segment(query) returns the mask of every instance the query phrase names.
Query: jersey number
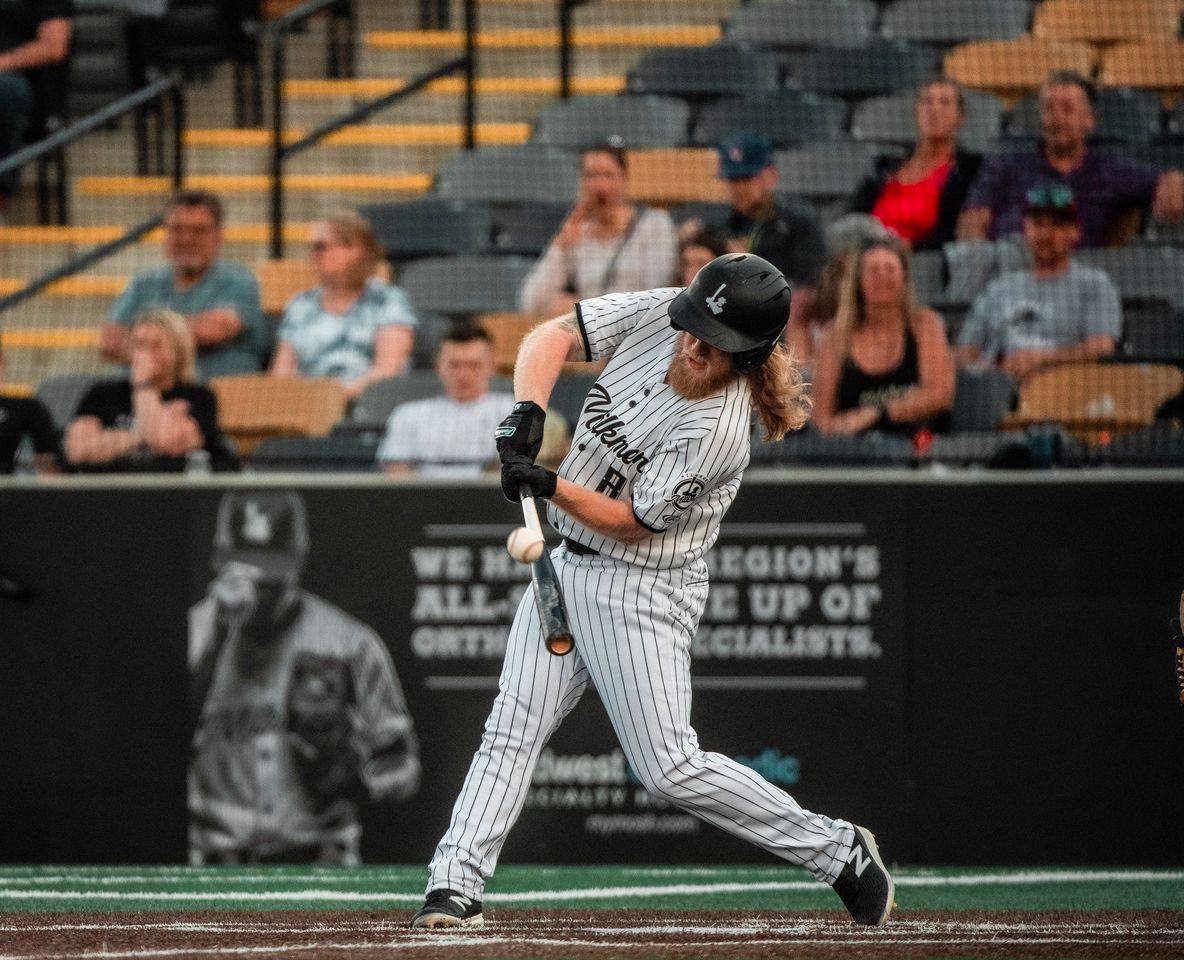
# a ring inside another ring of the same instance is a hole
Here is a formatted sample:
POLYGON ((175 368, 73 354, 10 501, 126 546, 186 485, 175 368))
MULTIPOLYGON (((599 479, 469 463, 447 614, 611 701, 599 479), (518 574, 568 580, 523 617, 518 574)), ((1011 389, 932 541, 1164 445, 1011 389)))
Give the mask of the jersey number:
POLYGON ((606 494, 609 498, 617 499, 623 490, 626 480, 626 476, 610 466, 606 471, 595 492, 606 494))

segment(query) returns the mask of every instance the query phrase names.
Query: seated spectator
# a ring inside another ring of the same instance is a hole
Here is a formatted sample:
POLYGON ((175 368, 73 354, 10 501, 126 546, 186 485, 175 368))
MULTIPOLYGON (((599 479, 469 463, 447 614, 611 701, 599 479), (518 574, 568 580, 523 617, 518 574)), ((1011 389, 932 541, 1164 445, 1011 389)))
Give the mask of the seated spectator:
POLYGON ((987 156, 969 193, 958 226, 959 239, 995 239, 1022 232, 1027 191, 1047 181, 1061 181, 1076 195, 1081 217, 1079 246, 1093 247, 1122 242, 1130 232, 1131 215, 1140 215, 1149 209, 1155 218, 1171 221, 1184 219, 1184 175, 1179 171, 1158 172, 1155 168, 1118 155, 1089 149, 1088 138, 1095 126, 1096 89, 1086 78, 1067 70, 1050 74, 1039 92, 1041 141, 1026 149, 987 156))
POLYGON ((668 283, 675 270, 678 236, 667 212, 638 205, 629 198, 625 152, 619 148, 603 146, 586 149, 581 154, 580 197, 545 252, 524 282, 519 297, 522 311, 536 316, 550 317, 570 312, 577 301, 609 293, 647 289, 668 283))
POLYGON ((680 238, 678 268, 675 286, 689 286, 699 269, 718 257, 730 252, 729 239, 721 230, 701 226, 695 231, 680 238))
POLYGON ((165 211, 165 254, 170 264, 138 273, 113 305, 108 322, 100 332, 99 348, 103 359, 125 365, 129 359, 129 328, 134 318, 145 311, 160 308, 176 311, 185 318, 197 348, 196 371, 201 382, 216 376, 256 373, 264 367, 269 351, 270 335, 261 309, 259 288, 254 275, 243 267, 218 259, 222 240, 223 210, 219 197, 204 190, 180 190, 172 196, 165 211))
MULTIPOLYGON (((41 402, 35 398, 13 397, 0 391, 0 474, 10 474, 15 471, 17 454, 23 443, 31 444, 33 454, 31 466, 38 473, 58 473, 60 453, 57 432, 49 412, 41 402)), ((0 382, 3 378, 5 363, 2 349, 0 349, 0 382)))
POLYGON ((814 424, 823 433, 852 434, 875 430, 912 435, 925 428, 935 431, 946 429, 954 391, 954 367, 940 316, 914 301, 909 278, 908 252, 900 240, 894 238, 870 243, 851 258, 843 280, 839 308, 833 322, 820 344, 815 359, 814 424))
POLYGON ((960 364, 997 364, 1018 381, 1040 367, 1055 363, 1093 360, 1112 354, 1121 331, 1121 308, 1118 292, 1104 272, 1072 262, 1072 252, 1081 232, 1081 214, 1071 189, 1056 181, 1036 187, 1028 193, 1023 226, 1034 264, 1030 270, 1008 272, 992 281, 976 299, 960 331, 955 356, 960 364))
MULTIPOLYGON (((0 132, 0 158, 6 157, 18 150, 24 143, 35 108, 35 92, 29 76, 32 71, 62 63, 67 57, 71 41, 73 6, 72 0, 6 0, 0 7, 0 132)), ((13 175, 6 177, 0 185, 0 204, 14 191, 17 178, 13 175)))
MULTIPOLYGON (((490 384, 495 372, 493 344, 488 332, 476 327, 453 330, 443 339, 435 366, 444 391, 441 396, 400 404, 391 412, 377 457, 384 470, 391 474, 417 473, 423 476, 458 478, 479 476, 486 469, 498 469, 499 461, 493 438, 494 431, 515 402, 511 392, 490 393, 490 384)), ((568 430, 561 417, 549 413, 545 422, 543 443, 538 462, 556 465, 567 450, 568 430)))
POLYGON ((356 398, 369 383, 401 374, 408 364, 418 321, 404 292, 378 275, 383 262, 383 251, 369 223, 357 213, 343 211, 313 226, 310 256, 321 285, 297 295, 286 305, 277 335, 277 346, 270 373, 288 376, 329 377, 341 380, 350 398, 356 398))
POLYGON ((130 377, 99 382, 87 392, 65 434, 65 453, 71 467, 84 471, 180 472, 184 469, 189 454, 204 450, 215 468, 233 467, 233 459, 218 426, 216 398, 208 388, 195 383, 195 349, 187 320, 172 310, 158 309, 141 314, 133 322, 130 333, 130 377))
POLYGON ((861 183, 848 206, 849 212, 870 213, 915 249, 935 249, 954 239, 956 224, 968 191, 979 170, 982 157, 959 147, 956 138, 965 118, 964 96, 961 87, 952 79, 938 78, 927 83, 918 90, 915 108, 915 120, 918 137, 911 154, 903 160, 894 156, 880 156, 876 162, 876 172, 861 183))

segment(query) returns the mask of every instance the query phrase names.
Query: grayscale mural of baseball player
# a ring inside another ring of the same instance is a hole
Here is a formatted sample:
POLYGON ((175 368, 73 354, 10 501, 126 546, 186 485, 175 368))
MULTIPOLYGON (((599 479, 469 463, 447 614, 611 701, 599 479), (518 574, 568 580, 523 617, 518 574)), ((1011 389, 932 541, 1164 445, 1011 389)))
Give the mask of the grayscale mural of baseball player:
POLYGON ((717 539, 721 519, 737 493, 750 450, 750 425, 754 408, 771 440, 803 425, 808 411, 802 380, 780 338, 788 317, 791 290, 781 272, 752 254, 727 254, 702 267, 689 286, 605 296, 580 302, 574 313, 541 324, 523 340, 513 381, 518 402, 496 433, 505 496, 517 502, 521 488, 549 500, 549 518, 564 540, 551 554, 575 639, 575 652, 559 658, 545 651, 534 598, 526 593, 511 627, 497 697, 446 831, 430 863, 426 903, 412 919, 412 927, 438 929, 481 925, 483 888, 496 867, 502 845, 523 807, 539 752, 590 684, 597 690, 632 769, 649 792, 806 870, 835 889, 857 924, 882 925, 893 907, 894 885, 868 829, 805 810, 789 795, 725 755, 702 751, 691 723, 691 645, 709 589, 705 553, 717 539), (564 361, 608 361, 584 403, 569 452, 556 474, 534 463, 542 433, 543 413, 564 361))
POLYGON ((304 500, 295 491, 228 491, 220 502, 211 557, 215 576, 204 598, 190 610, 189 654, 191 694, 195 729, 189 773, 190 855, 191 863, 359 863, 360 806, 368 801, 405 799, 417 791, 421 770, 414 728, 388 651, 373 629, 299 586, 309 547, 308 522, 304 500))

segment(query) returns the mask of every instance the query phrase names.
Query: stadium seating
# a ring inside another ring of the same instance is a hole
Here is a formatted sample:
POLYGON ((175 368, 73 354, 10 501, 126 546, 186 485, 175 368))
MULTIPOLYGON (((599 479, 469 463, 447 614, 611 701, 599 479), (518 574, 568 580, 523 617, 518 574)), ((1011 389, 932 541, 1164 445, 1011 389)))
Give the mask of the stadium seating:
POLYGON ((885 468, 909 466, 913 458, 912 444, 909 440, 898 436, 874 432, 853 436, 819 434, 811 429, 787 435, 782 441, 766 442, 759 439, 759 434, 754 437, 750 462, 753 467, 768 466, 872 467, 885 468))
POLYGON ((529 331, 539 322, 538 318, 515 312, 486 313, 476 319, 476 323, 488 333, 492 340, 495 360, 499 372, 506 375, 512 375, 521 341, 529 331))
MULTIPOLYGON (((1159 98, 1153 91, 1116 87, 1099 90, 1096 112, 1097 124, 1093 139, 1140 143, 1150 142, 1162 133, 1162 106, 1159 98)), ((1006 135, 1013 138, 1036 138, 1040 131, 1040 109, 1038 95, 1032 94, 1022 99, 1007 116, 1006 135)))
POLYGON ((841 135, 846 116, 846 105, 839 99, 796 90, 779 90, 739 97, 722 98, 703 107, 695 123, 692 138, 694 144, 715 145, 727 134, 739 132, 754 132, 767 136, 776 147, 786 147, 817 141, 838 139, 841 135))
POLYGON ((1184 90, 1184 43, 1174 38, 1115 44, 1102 52, 1099 83, 1104 86, 1124 86, 1141 87, 1159 92, 1169 106, 1184 90))
POLYGON ((73 418, 83 397, 90 388, 102 378, 97 375, 88 373, 68 373, 52 375, 41 380, 36 391, 36 398, 42 402, 49 412, 57 429, 62 432, 73 418))
POLYGON ((1076 256, 1078 262, 1104 270, 1114 282, 1123 298, 1127 300, 1165 300, 1184 308, 1184 251, 1169 246, 1159 245, 1132 244, 1124 247, 1080 250, 1076 256))
POLYGON ((714 149, 676 149, 635 150, 628 152, 628 179, 630 192, 634 198, 651 205, 666 206, 688 201, 725 201, 727 197, 726 185, 718 177, 718 155, 714 149))
POLYGON ((493 231, 491 214, 488 205, 479 201, 443 196, 428 196, 400 202, 364 205, 358 211, 369 221, 388 258, 393 261, 402 261, 424 256, 474 254, 486 252, 493 231))
POLYGON ((780 82, 780 68, 777 58, 771 51, 753 49, 749 45, 728 43, 701 48, 650 50, 641 57, 628 74, 627 85, 630 92, 672 95, 690 99, 731 95, 741 95, 777 89, 780 82))
POLYGON ((1135 362, 1168 363, 1184 366, 1184 310, 1174 309, 1167 302, 1154 302, 1139 308, 1124 305, 1123 316, 1123 335, 1119 354, 1122 359, 1135 362))
POLYGON ((531 138, 534 142, 572 148, 602 145, 625 147, 676 147, 686 144, 691 110, 686 102, 675 97, 644 94, 633 96, 610 96, 570 98, 553 101, 540 115, 531 138))
POLYGON ((877 12, 876 5, 868 0, 795 0, 791 4, 781 0, 752 0, 735 8, 725 28, 725 39, 750 43, 756 46, 782 48, 808 48, 818 46, 845 47, 861 47, 871 40, 877 12))
POLYGON ((516 203, 490 204, 491 234, 486 252, 493 253, 521 254, 537 256, 545 249, 570 211, 571 202, 556 203, 521 201, 516 203))
POLYGON ((848 196, 860 179, 872 171, 874 159, 878 151, 874 145, 860 142, 837 142, 807 145, 786 151, 779 151, 774 154, 782 188, 815 201, 825 201, 848 196))
MULTIPOLYGON (((377 381, 368 385, 356 400, 347 417, 336 426, 334 433, 382 433, 391 412, 397 405, 440 395, 443 391, 438 375, 432 370, 412 370, 401 376, 377 381)), ((508 379, 497 377, 491 383, 491 392, 512 392, 512 384, 508 379)))
POLYGON ((782 61, 787 70, 789 86, 856 99, 917 87, 938 72, 939 58, 934 49, 893 40, 876 39, 856 52, 846 48, 820 47, 782 54, 782 61))
POLYGON ((376 456, 381 437, 373 434, 333 434, 328 436, 308 437, 273 437, 262 440, 255 448, 249 460, 249 470, 256 472, 284 472, 299 471, 322 472, 375 472, 378 468, 376 456))
POLYGON ((122 10, 86 7, 76 10, 72 19, 71 50, 69 66, 69 111, 72 118, 81 118, 130 93, 133 87, 127 16, 122 10))
POLYGON ((987 432, 995 430, 1001 418, 1012 408, 1015 392, 1015 386, 1011 378, 997 368, 988 367, 978 368, 963 367, 957 371, 953 406, 951 412, 950 430, 954 433, 987 432))
POLYGON ((948 467, 1031 466, 1031 457, 1026 436, 1020 431, 1003 431, 993 432, 988 427, 986 432, 962 432, 935 436, 922 462, 928 464, 940 464, 948 467))
POLYGON ((434 370, 437 354, 444 339, 455 326, 454 321, 445 316, 415 308, 418 323, 414 332, 414 338, 410 362, 412 369, 434 370))
POLYGON ((1085 451, 1083 465, 1097 466, 1179 468, 1184 466, 1184 431, 1173 424, 1159 423, 1146 429, 1116 436, 1109 443, 1094 446, 1085 451))
POLYGON ((587 372, 565 371, 558 379, 552 392, 548 408, 560 413, 573 427, 577 422, 585 399, 599 372, 587 372))
POLYGON ((1181 10, 1178 0, 1053 0, 1044 0, 1036 6, 1032 31, 1035 36, 1084 41, 1099 44, 1148 37, 1175 38, 1179 33, 1181 10))
POLYGON ((947 46, 971 41, 1012 39, 1025 33, 1031 16, 1032 0, 898 0, 885 9, 881 29, 884 37, 947 46))
POLYGON ((328 434, 345 410, 347 399, 344 388, 338 380, 327 378, 282 377, 261 374, 213 378, 208 385, 217 397, 219 421, 223 431, 235 444, 241 456, 250 457, 258 443, 269 436, 316 436, 328 434))
POLYGON ((533 259, 517 256, 476 255, 470 256, 424 258, 410 262, 400 271, 398 282, 418 309, 459 317, 489 312, 510 311, 517 309, 519 288, 534 264, 533 259))
MULTIPOLYGON (((870 98, 856 105, 851 122, 851 135, 857 140, 904 145, 915 142, 917 135, 915 120, 916 91, 907 91, 870 98)), ((999 137, 1002 129, 1004 108, 999 98, 989 93, 968 90, 964 92, 965 104, 965 120, 959 135, 960 143, 972 149, 980 149, 999 137)))
POLYGON ((278 317, 292 297, 301 292, 317 286, 319 281, 311 262, 307 258, 268 260, 256 264, 254 273, 259 284, 261 305, 265 316, 278 317))
POLYGON ((1094 48, 1084 43, 1024 36, 1013 40, 976 42, 958 46, 945 56, 944 71, 965 86, 992 91, 1010 103, 1039 88, 1049 73, 1059 70, 1071 70, 1089 76, 1093 71, 1097 57, 1094 48))
POLYGON ((570 204, 577 194, 579 167, 577 154, 548 145, 532 144, 520 146, 487 147, 453 153, 442 163, 436 181, 436 191, 440 196, 503 203, 537 201, 570 204))

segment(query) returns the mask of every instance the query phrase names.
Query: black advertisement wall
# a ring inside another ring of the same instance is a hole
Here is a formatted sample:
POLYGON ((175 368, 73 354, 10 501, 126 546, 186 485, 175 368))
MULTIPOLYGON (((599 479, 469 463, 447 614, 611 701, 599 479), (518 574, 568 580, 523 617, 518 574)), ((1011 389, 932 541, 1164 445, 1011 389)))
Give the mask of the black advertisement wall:
MULTIPOLYGON (((752 767, 809 809, 871 825, 899 862, 919 864, 1179 864, 1184 857, 1177 807, 1184 792, 1184 711, 1176 701, 1167 623, 1184 583, 1184 520, 1178 480, 1153 477, 938 480, 818 475, 747 480, 709 557, 712 587, 694 646, 693 721, 701 746, 752 767)), ((0 574, 32 591, 32 598, 0 597, 0 860, 27 862, 182 862, 193 855, 185 779, 198 741, 189 699, 199 668, 190 652, 190 625, 218 581, 217 520, 226 489, 276 491, 274 481, 233 486, 9 485, 0 488, 0 574)), ((420 767, 388 799, 357 804, 358 854, 366 862, 426 862, 447 821, 495 694, 507 627, 529 579, 504 548, 516 514, 493 485, 443 487, 378 481, 370 485, 288 487, 307 513, 307 556, 297 574, 300 590, 351 637, 375 636, 388 654, 420 767)), ((768 856, 647 795, 630 769, 594 691, 590 691, 543 750, 521 818, 503 853, 503 862, 656 862, 761 861, 768 856)), ((259 752, 250 791, 263 812, 269 789, 283 805, 284 766, 264 776, 259 752)), ((239 719, 259 744, 267 719, 255 711, 239 719)))

